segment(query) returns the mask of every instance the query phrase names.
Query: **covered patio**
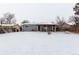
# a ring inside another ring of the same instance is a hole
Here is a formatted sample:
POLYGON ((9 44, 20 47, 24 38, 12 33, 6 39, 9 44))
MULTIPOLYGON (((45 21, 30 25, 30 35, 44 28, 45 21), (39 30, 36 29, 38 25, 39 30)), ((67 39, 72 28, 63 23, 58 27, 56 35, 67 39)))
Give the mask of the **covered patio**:
POLYGON ((53 31, 51 32, 56 32, 57 30, 57 25, 53 25, 45 24, 41 24, 39 25, 38 26, 38 31, 46 32, 53 31))

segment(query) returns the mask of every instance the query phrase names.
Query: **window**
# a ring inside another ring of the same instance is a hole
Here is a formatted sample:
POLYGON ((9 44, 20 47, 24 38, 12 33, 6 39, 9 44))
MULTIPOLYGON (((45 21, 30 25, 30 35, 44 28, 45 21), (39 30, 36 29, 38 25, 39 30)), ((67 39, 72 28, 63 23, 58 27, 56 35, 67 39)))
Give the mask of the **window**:
POLYGON ((25 27, 30 27, 26 25, 25 27))

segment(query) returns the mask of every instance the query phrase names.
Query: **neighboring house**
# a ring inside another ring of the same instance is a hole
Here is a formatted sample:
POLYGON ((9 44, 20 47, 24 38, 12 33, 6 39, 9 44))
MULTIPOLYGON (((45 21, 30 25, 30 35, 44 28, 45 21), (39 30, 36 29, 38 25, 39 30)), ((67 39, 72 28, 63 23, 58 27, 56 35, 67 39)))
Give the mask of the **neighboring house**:
POLYGON ((48 23, 25 23, 23 24, 22 25, 22 31, 39 31, 46 32, 51 31, 55 32, 58 31, 58 26, 56 24, 48 23))
POLYGON ((63 31, 68 31, 72 28, 71 27, 69 24, 65 23, 64 23, 62 27, 63 31))
POLYGON ((0 24, 0 33, 3 32, 19 32, 20 30, 20 26, 17 24, 0 24))

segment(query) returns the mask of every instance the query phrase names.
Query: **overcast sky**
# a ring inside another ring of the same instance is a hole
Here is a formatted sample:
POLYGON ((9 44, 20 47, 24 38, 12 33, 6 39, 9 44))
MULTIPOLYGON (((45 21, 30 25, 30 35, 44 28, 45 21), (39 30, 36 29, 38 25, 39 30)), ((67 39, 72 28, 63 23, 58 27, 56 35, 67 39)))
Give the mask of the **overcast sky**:
POLYGON ((14 13, 16 16, 16 20, 19 22, 23 21, 21 20, 26 20, 38 22, 48 22, 55 21, 56 16, 62 16, 66 18, 67 20, 68 17, 73 15, 73 9, 74 5, 75 4, 71 3, 66 4, 68 3, 62 4, 63 3, 59 4, 0 4, 0 18, 4 13, 9 12, 14 13))

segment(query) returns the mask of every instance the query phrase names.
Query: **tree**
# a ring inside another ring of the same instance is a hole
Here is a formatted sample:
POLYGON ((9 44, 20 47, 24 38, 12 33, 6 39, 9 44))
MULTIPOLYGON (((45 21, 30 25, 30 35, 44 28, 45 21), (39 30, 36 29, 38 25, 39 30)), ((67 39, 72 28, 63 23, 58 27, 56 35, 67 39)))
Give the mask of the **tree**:
POLYGON ((11 24, 16 24, 16 19, 14 17, 11 21, 11 24))
POLYGON ((0 20, 0 24, 4 24, 6 22, 5 19, 6 18, 1 17, 0 20))
POLYGON ((64 17, 60 18, 61 17, 57 16, 57 20, 56 21, 58 26, 60 30, 63 30, 67 27, 63 26, 67 23, 64 21, 64 17))
POLYGON ((79 3, 76 3, 74 8, 72 9, 76 12, 73 14, 78 15, 79 15, 79 3))
POLYGON ((79 17, 72 16, 69 18, 69 22, 73 24, 76 31, 76 27, 79 26, 79 17))
POLYGON ((30 23, 29 22, 28 20, 24 20, 23 19, 22 24, 26 23, 30 23))
POLYGON ((77 27, 79 24, 79 3, 76 3, 74 8, 72 9, 75 11, 74 16, 70 17, 70 20, 74 22, 77 27))
POLYGON ((69 22, 73 23, 72 24, 77 26, 79 23, 79 17, 72 16, 69 18, 69 22))
POLYGON ((15 15, 8 12, 9 13, 5 13, 4 16, 5 20, 6 18, 6 23, 9 24, 16 23, 15 16, 15 15))

